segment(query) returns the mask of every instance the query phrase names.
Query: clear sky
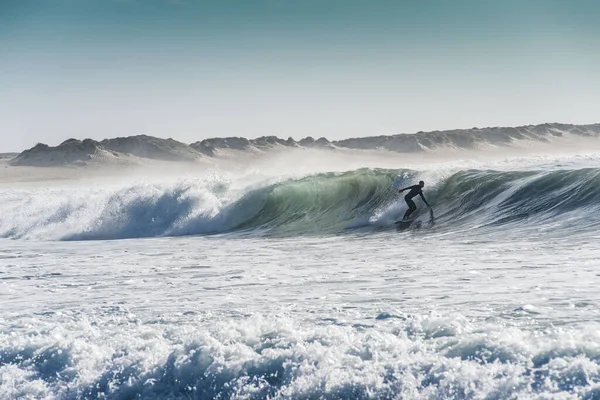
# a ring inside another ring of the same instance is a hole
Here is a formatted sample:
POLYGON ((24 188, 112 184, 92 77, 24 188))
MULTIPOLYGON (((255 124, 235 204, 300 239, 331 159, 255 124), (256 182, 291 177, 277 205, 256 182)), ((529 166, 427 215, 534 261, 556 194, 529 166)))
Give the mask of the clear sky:
POLYGON ((547 122, 587 123, 600 122, 600 0, 221 0, 209 1, 171 0, 0 0, 0 151, 19 151, 40 142, 55 145, 70 137, 103 139, 109 137, 144 134, 190 142, 209 137, 276 135, 282 137, 326 136, 331 139, 479 126, 509 126, 547 122))

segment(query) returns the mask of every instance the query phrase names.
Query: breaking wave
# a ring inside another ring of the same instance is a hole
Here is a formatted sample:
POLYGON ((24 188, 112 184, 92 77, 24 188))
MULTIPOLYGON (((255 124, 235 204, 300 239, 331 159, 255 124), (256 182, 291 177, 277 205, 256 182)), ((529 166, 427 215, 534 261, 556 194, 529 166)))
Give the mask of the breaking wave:
POLYGON ((600 193, 600 169, 587 168, 573 170, 505 171, 483 170, 466 170, 436 174, 409 170, 363 169, 342 173, 327 173, 236 189, 227 179, 217 178, 134 185, 125 187, 24 189, 5 191, 0 199, 3 212, 0 216, 0 236, 6 238, 30 238, 48 240, 89 240, 208 234, 231 232, 288 236, 303 235, 338 234, 355 229, 391 228, 404 212, 405 206, 397 187, 408 185, 426 176, 425 194, 434 209, 434 214, 424 213, 421 205, 416 218, 435 224, 435 229, 478 228, 490 228, 527 221, 531 224, 557 223, 582 228, 597 225, 600 193))

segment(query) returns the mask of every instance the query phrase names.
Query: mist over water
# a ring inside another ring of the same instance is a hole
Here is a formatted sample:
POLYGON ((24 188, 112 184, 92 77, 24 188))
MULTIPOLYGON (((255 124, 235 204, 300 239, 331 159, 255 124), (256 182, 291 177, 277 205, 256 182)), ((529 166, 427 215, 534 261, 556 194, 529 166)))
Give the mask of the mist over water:
POLYGON ((240 158, 195 168, 159 165, 127 170, 99 166, 87 169, 3 169, 0 197, 0 301, 0 398, 224 398, 363 398, 458 399, 529 398, 533 399, 598 398, 600 391, 600 297, 597 290, 600 154, 590 147, 585 150, 548 145, 543 149, 452 152, 406 155, 381 152, 322 152, 282 151, 259 158, 240 158), (422 179, 433 215, 418 200, 417 225, 399 232, 394 225, 406 208, 398 189, 422 179))

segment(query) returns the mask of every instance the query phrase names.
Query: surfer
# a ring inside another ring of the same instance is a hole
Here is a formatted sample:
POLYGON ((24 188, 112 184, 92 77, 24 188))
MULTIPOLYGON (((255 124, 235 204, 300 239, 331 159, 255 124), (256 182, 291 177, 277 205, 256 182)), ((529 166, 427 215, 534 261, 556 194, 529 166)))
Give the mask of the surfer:
POLYGON ((415 185, 405 188, 399 190, 399 194, 406 190, 410 190, 410 193, 406 194, 404 198, 409 208, 404 215, 403 220, 407 220, 411 213, 413 213, 417 208, 415 203, 412 199, 419 194, 424 203, 430 208, 431 207, 426 200, 423 194, 422 189, 424 186, 424 182, 420 181, 418 185, 415 185))

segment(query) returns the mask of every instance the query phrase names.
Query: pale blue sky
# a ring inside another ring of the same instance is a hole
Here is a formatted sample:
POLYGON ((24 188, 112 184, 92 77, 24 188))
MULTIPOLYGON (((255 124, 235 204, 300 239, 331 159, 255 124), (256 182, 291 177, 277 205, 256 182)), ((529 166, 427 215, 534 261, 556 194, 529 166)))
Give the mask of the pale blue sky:
POLYGON ((350 0, 234 0, 212 1, 161 0, 1 0, 0 5, 0 151, 19 151, 40 142, 56 145, 69 137, 102 139, 108 137, 144 134, 190 142, 216 136, 325 136, 331 139, 445 129, 552 122, 583 123, 599 122, 600 96, 600 2, 588 0, 416 0, 412 1, 350 0))

